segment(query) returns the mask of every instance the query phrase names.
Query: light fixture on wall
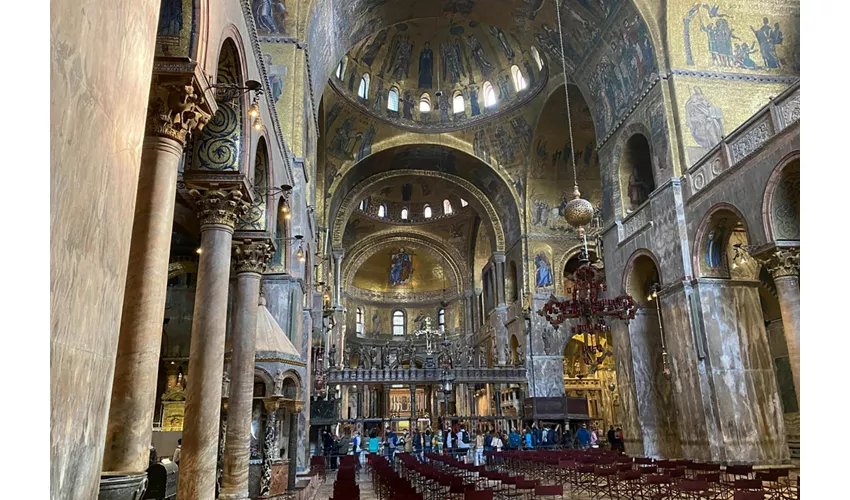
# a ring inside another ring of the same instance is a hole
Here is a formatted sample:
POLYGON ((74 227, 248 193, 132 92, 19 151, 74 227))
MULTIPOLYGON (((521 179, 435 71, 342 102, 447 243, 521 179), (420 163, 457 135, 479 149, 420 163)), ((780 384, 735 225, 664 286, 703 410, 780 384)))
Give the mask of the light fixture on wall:
POLYGON ((253 96, 248 111, 248 115, 252 120, 252 128, 257 131, 261 130, 263 126, 260 114, 259 98, 263 93, 263 88, 262 84, 254 80, 246 80, 244 86, 240 86, 234 83, 220 83, 209 86, 216 91, 216 98, 224 102, 228 102, 239 97, 244 94, 253 92, 253 96))
POLYGON ((732 269, 737 269, 739 264, 743 265, 748 262, 747 256, 749 255, 751 258, 751 253, 755 247, 751 245, 747 245, 742 243, 737 244, 733 245, 734 251, 734 255, 732 261, 732 269))
MULTIPOLYGON (((666 346, 666 342, 663 328, 663 324, 660 306, 660 302, 656 302, 656 308, 658 320, 661 343, 662 357, 662 368, 663 374, 667 377, 671 377, 671 370, 669 361, 669 357, 666 346)), ((660 283, 655 282, 650 285, 650 289, 647 298, 649 302, 657 300, 658 296, 658 292, 660 292, 662 287, 661 287, 660 283)))

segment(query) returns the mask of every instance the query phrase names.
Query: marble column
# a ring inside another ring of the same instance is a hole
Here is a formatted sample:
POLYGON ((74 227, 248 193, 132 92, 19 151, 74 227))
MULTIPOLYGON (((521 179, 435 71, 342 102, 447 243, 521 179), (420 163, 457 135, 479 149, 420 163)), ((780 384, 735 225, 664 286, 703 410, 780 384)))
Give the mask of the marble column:
POLYGON ((506 301, 505 290, 505 282, 504 278, 506 257, 504 252, 494 252, 493 256, 493 260, 495 264, 495 289, 496 307, 505 305, 506 301))
POLYGON ((777 248, 765 262, 775 282, 788 351, 798 402, 801 401, 800 384, 800 277, 799 248, 777 248))
POLYGON ((248 211, 248 207, 239 188, 225 188, 212 184, 205 187, 192 187, 190 193, 196 201, 201 227, 201 246, 191 336, 191 350, 188 370, 180 478, 178 485, 178 499, 214 498, 215 493, 216 467, 216 452, 219 429, 226 321, 232 237, 237 218, 248 211))
POLYGON ((255 345, 261 275, 265 270, 273 252, 272 247, 268 242, 245 239, 234 245, 233 256, 235 260, 236 285, 233 310, 232 357, 230 373, 230 392, 228 400, 229 422, 225 441, 224 464, 220 495, 220 499, 248 499, 249 456, 254 378, 255 345))
POLYGON ((148 465, 155 402, 165 300, 178 168, 187 135, 194 130, 200 130, 210 117, 209 109, 204 98, 196 93, 192 76, 184 81, 165 80, 155 77, 151 89, 149 108, 159 111, 150 115, 143 144, 124 297, 103 463, 103 471, 144 472, 148 465), (181 113, 193 113, 197 120, 174 122, 181 113), (176 109, 171 104, 189 102, 186 110, 176 109))
POLYGON ((290 413, 290 422, 287 451, 289 449, 289 469, 287 490, 294 491, 295 489, 297 469, 296 467, 295 450, 297 446, 298 434, 298 425, 299 415, 303 408, 303 404, 293 403, 289 409, 290 413))
POLYGON ((49 120, 50 180, 50 376, 50 498, 58 500, 97 498, 107 424, 111 387, 116 356, 136 194, 160 2, 156 0, 95 0, 84 7, 76 0, 53 0, 50 5, 50 116, 49 120))
POLYGON ((410 409, 411 425, 414 425, 416 418, 416 385, 411 383, 410 388, 410 409))
POLYGON ((342 308, 342 282, 341 277, 342 265, 342 261, 344 254, 344 249, 334 248, 332 252, 334 260, 334 285, 335 289, 334 298, 334 308, 342 308))
POLYGON ((464 326, 466 335, 472 335, 474 328, 474 324, 473 322, 474 318, 473 301, 472 297, 473 297, 472 291, 466 289, 463 293, 464 326))
POLYGON ((264 427, 263 455, 262 472, 260 487, 260 497, 264 497, 269 495, 270 491, 272 472, 272 463, 278 459, 279 451, 277 444, 277 431, 276 427, 277 417, 277 411, 279 404, 277 398, 264 399, 264 404, 266 416, 264 427))

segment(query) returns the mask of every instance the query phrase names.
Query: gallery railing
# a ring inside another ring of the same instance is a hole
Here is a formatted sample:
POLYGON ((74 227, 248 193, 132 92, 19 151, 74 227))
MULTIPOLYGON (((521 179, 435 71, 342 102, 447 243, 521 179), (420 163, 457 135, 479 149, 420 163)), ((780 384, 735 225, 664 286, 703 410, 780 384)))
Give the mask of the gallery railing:
MULTIPOLYGON (((416 368, 374 369, 346 368, 344 369, 333 369, 328 372, 328 384, 393 383, 440 384, 443 370, 439 368, 430 369, 416 368)), ((506 366, 490 368, 461 367, 448 370, 454 377, 453 383, 526 383, 528 379, 525 367, 506 366)))

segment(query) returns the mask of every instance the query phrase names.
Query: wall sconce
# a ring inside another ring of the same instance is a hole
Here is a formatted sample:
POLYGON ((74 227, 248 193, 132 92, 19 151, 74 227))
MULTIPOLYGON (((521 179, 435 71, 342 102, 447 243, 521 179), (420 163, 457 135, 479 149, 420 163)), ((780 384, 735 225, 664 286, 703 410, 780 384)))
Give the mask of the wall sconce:
POLYGON ((224 102, 228 102, 238 98, 243 94, 253 92, 254 94, 252 98, 248 113, 249 118, 252 119, 252 128, 257 131, 261 130, 263 126, 260 114, 259 102, 259 98, 263 93, 263 85, 254 80, 246 80, 244 86, 228 83, 222 83, 211 85, 210 88, 216 90, 216 98, 224 102))

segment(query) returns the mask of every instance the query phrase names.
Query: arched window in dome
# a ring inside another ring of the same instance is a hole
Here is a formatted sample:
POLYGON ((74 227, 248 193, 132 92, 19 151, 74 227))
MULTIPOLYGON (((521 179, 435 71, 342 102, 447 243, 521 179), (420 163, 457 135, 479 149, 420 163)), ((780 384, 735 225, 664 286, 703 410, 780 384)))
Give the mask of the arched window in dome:
POLYGON ((442 330, 444 330, 446 325, 445 316, 445 308, 439 308, 438 313, 438 327, 442 330))
POLYGON ((387 209, 386 204, 381 204, 378 208, 377 215, 380 219, 386 217, 387 211, 387 209))
POLYGON ((495 105, 497 101, 493 87, 489 81, 485 81, 483 85, 484 97, 484 101, 485 107, 491 107, 495 105))
POLYGON ((359 306, 356 310, 356 333, 358 337, 363 336, 363 310, 359 306))
POLYGON ((391 111, 398 112, 399 98, 399 93, 398 88, 392 87, 388 93, 387 102, 387 108, 391 111))
POLYGON ((544 64, 542 59, 536 47, 532 46, 531 48, 531 52, 532 56, 536 63, 538 67, 538 70, 542 70, 544 64))
POLYGON ((453 98, 453 110, 454 114, 464 113, 465 109, 465 104, 463 94, 459 91, 455 91, 453 98))
POLYGON ((421 95, 420 101, 419 108, 420 113, 429 113, 431 110, 431 101, 430 96, 427 92, 421 95))
POLYGON ((368 207, 368 198, 363 198, 365 199, 361 200, 359 207, 359 210, 364 211, 366 211, 368 207))
POLYGON ((401 211, 401 218, 402 220, 406 220, 408 219, 408 215, 409 213, 408 208, 404 207, 401 211))
POLYGON ((369 85, 370 81, 370 77, 368 73, 362 75, 358 92, 358 96, 363 99, 367 99, 368 97, 369 85))
POLYGON ((446 199, 445 199, 443 203, 443 211, 445 215, 448 215, 453 213, 452 205, 451 204, 450 200, 446 199))
POLYGON ((405 334, 406 327, 405 322, 405 313, 401 310, 394 310, 392 317, 392 327, 394 336, 401 336, 405 334))
POLYGON ((339 62, 339 63, 335 73, 336 78, 341 81, 343 80, 345 67, 345 59, 344 59, 339 62))
POLYGON ((517 92, 518 92, 526 88, 526 82, 524 77, 522 73, 517 65, 512 65, 511 70, 514 85, 517 92))
POLYGON ((425 205, 424 208, 423 212, 424 218, 431 218, 432 216, 432 210, 430 206, 431 205, 425 205))
POLYGON ((468 204, 469 203, 465 200, 461 198, 460 200, 462 208, 467 206, 468 204))

